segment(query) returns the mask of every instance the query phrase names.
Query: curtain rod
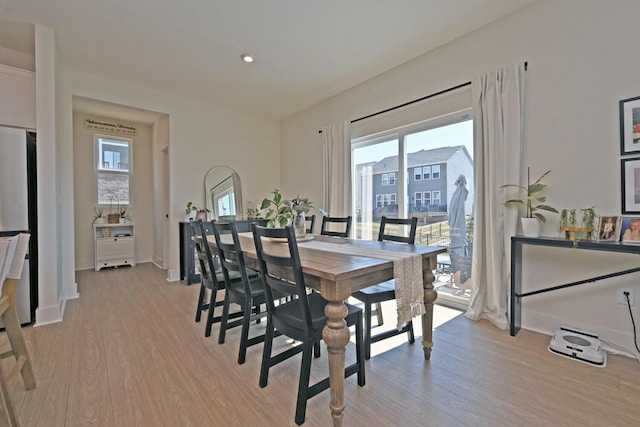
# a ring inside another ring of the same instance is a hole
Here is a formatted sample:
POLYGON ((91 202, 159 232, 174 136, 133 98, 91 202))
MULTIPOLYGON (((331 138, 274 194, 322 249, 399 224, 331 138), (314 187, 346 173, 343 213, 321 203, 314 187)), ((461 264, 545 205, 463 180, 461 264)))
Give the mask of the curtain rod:
MULTIPOLYGON (((440 91, 405 103, 396 106, 374 113, 350 121, 352 124, 357 122, 363 120, 408 106, 409 105, 423 101, 433 97, 441 95, 470 85, 472 81, 469 81, 440 91)), ((524 64, 525 72, 528 67, 528 62, 525 62, 524 64)), ((323 131, 319 129, 318 133, 322 133, 323 131)))

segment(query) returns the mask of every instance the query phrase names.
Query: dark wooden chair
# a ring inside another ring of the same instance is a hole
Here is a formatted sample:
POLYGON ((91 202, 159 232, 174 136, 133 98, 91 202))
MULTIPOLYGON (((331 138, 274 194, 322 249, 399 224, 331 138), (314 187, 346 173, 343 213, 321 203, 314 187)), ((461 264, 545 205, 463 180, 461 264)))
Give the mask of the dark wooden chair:
POLYGON ((352 220, 352 216, 342 217, 332 217, 324 216, 322 222, 320 235, 325 235, 337 237, 349 237, 351 228, 352 220), (340 231, 335 231, 335 229, 327 229, 334 224, 341 224, 344 228, 340 231))
MULTIPOLYGON (((206 239, 205 223, 201 220, 192 220, 190 225, 200 268, 200 275, 201 285, 198 298, 195 321, 200 323, 202 311, 206 311, 207 315, 205 329, 205 338, 210 336, 213 323, 221 322, 221 316, 214 316, 215 307, 223 305, 224 301, 216 301, 218 291, 225 288, 225 278, 221 268, 218 264, 217 257, 214 257, 206 239), (207 302, 207 293, 209 293, 209 299, 207 302)), ((230 280, 235 281, 241 280, 240 274, 235 272, 230 275, 230 280)), ((238 317, 240 313, 233 313, 230 317, 238 317)))
POLYGON ((306 228, 306 233, 309 234, 313 234, 314 226, 315 226, 316 216, 314 215, 307 215, 305 216, 306 228))
MULTIPOLYGON (((245 364, 247 348, 263 342, 265 338, 264 334, 249 338, 249 328, 252 320, 258 321, 266 316, 266 311, 262 311, 260 307, 266 304, 264 288, 262 284, 262 280, 256 272, 247 268, 244 261, 244 256, 240 246, 237 228, 235 222, 227 222, 211 221, 213 229, 223 274, 225 278, 225 296, 220 325, 220 330, 218 342, 224 344, 227 330, 237 326, 242 326, 239 352, 238 357, 238 364, 245 364), (241 305, 242 318, 229 322, 229 312, 231 303, 241 305), (226 234, 231 236, 231 241, 223 241, 222 236, 226 234), (235 275, 239 275, 242 280, 236 281, 231 279, 235 275)), ((279 294, 280 299, 287 295, 279 294)))
MULTIPOLYGON (((327 301, 318 293, 308 293, 306 288, 293 227, 289 226, 283 229, 272 229, 254 225, 254 240, 262 279, 266 295, 268 313, 259 384, 261 388, 266 387, 270 368, 298 353, 302 352, 302 361, 299 380, 295 419, 296 424, 301 425, 305 420, 307 400, 329 388, 329 377, 309 387, 311 364, 314 346, 322 340, 322 332, 327 320, 324 311, 327 301), (288 349, 272 357, 272 345, 275 329, 290 338, 301 342, 303 344, 288 349), (276 292, 295 295, 298 297, 284 303, 276 304, 276 292), (286 239, 286 243, 263 241, 268 238, 286 239)), ((362 387, 365 383, 365 372, 362 335, 363 331, 362 310, 355 306, 347 304, 348 313, 346 317, 347 326, 356 326, 356 362, 345 368, 345 378, 356 373, 358 385, 362 387)))
MULTIPOLYGON (((371 344, 396 335, 407 332, 409 343, 414 343, 415 339, 412 321, 410 321, 399 330, 395 328, 372 336, 371 331, 372 305, 377 304, 378 317, 381 315, 381 303, 385 301, 395 300, 395 280, 390 280, 355 292, 351 295, 365 304, 365 312, 364 316, 365 330, 365 358, 369 360, 370 356, 371 344)), ((378 241, 392 241, 410 244, 414 244, 417 228, 417 218, 406 219, 388 218, 383 216, 381 219, 378 241), (387 226, 394 225, 398 227, 406 226, 410 226, 409 236, 404 236, 400 234, 389 234, 387 226)), ((378 324, 382 324, 380 317, 378 318, 378 324)))

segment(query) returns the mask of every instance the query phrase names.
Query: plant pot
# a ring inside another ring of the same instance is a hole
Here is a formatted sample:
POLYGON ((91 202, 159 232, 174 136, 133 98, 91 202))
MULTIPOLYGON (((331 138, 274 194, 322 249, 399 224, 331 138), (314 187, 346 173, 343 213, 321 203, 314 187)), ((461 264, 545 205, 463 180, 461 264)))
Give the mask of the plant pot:
POLYGON ((540 221, 536 218, 530 218, 522 217, 521 221, 523 232, 524 237, 539 237, 540 233, 540 221))
POLYGON ((576 241, 576 233, 581 233, 585 234, 585 240, 591 240, 592 236, 592 229, 585 227, 572 227, 564 226, 559 229, 565 232, 565 236, 567 240, 576 241))
POLYGON ((305 222, 306 217, 304 211, 296 211, 293 221, 293 225, 295 233, 296 238, 304 238, 306 234, 306 220, 305 222))
POLYGON ((111 224, 118 224, 120 219, 120 214, 116 213, 114 214, 109 214, 107 215, 108 223, 111 224))

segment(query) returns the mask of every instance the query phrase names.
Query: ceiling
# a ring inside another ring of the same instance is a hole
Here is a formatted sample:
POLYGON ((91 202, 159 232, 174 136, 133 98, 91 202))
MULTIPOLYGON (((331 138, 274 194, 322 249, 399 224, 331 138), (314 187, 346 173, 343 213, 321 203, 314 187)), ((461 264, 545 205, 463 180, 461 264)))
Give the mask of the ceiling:
MULTIPOLYGON (((154 89, 160 89, 184 96, 274 119, 284 119, 371 78, 538 0, 261 0, 188 0, 159 2, 155 0, 116 0, 102 1, 0 0, 0 17, 5 21, 39 24, 54 30, 59 64, 65 66, 154 89), (243 62, 239 56, 249 52, 257 58, 251 65, 243 62)), ((0 23, 0 46, 22 52, 32 46, 33 35, 23 34, 25 26, 0 23)))

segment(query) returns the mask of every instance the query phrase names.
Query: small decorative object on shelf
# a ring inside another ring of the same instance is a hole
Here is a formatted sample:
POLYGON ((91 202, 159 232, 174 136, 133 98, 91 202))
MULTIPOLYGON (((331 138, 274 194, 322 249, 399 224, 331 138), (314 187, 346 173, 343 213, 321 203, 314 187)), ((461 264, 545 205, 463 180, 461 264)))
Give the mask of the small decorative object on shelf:
POLYGON ((588 207, 590 208, 576 209, 562 209, 560 216, 560 230, 565 232, 565 237, 569 240, 575 241, 582 236, 587 240, 591 240, 593 231, 595 227, 595 220, 596 216, 594 207, 588 207), (578 219, 578 215, 580 215, 580 222, 578 219))
POLYGON ((207 217, 207 213, 210 212, 209 209, 203 208, 199 208, 190 201, 186 205, 185 214, 186 212, 185 221, 190 221, 198 219, 201 219, 206 221, 207 217))
POLYGON ((119 199, 115 197, 110 198, 109 213, 107 216, 109 225, 110 224, 116 224, 120 222, 120 210, 119 199), (112 207, 114 198, 117 202, 117 208, 116 213, 112 213, 112 207))
POLYGON ((111 229, 108 227, 103 227, 102 230, 103 237, 110 237, 111 233, 111 229))

